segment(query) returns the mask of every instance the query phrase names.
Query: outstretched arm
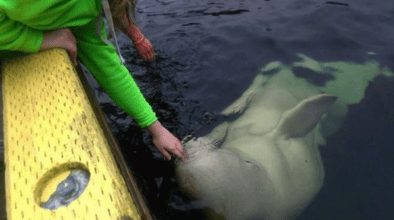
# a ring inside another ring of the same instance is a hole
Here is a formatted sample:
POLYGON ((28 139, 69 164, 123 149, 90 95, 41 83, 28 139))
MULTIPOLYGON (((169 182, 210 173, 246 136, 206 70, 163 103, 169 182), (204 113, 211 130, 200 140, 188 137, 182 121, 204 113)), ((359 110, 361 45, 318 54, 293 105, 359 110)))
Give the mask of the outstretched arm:
POLYGON ((163 155, 167 159, 171 159, 171 154, 183 158, 183 149, 178 139, 165 128, 161 125, 151 107, 144 97, 140 90, 127 69, 121 62, 113 46, 106 43, 102 40, 106 35, 103 24, 101 22, 100 35, 96 35, 96 23, 93 22, 83 27, 73 28, 73 32, 77 40, 78 52, 78 56, 82 62, 89 70, 93 75, 99 84, 114 101, 117 105, 130 115, 138 124, 141 128, 147 128, 153 138, 153 142, 157 148, 163 155))

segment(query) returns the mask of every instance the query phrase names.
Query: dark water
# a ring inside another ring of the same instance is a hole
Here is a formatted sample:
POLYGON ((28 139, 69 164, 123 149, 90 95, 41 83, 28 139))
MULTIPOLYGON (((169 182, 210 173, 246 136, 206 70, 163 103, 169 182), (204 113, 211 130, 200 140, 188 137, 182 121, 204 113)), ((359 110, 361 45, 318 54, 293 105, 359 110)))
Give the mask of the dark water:
MULTIPOLYGON (((272 61, 279 61, 287 65, 299 60, 298 54, 303 54, 321 62, 340 61, 361 64, 374 59, 381 67, 394 71, 394 0, 349 0, 331 1, 313 0, 198 0, 145 0, 138 2, 137 17, 141 27, 156 48, 157 58, 153 64, 147 65, 140 61, 123 37, 123 49, 128 62, 128 66, 163 123, 180 138, 188 134, 203 135, 222 120, 219 112, 234 101, 248 86, 260 68, 272 61)), ((326 172, 323 188, 307 209, 303 211, 299 219, 343 219, 347 220, 394 219, 392 209, 394 198, 394 77, 380 76, 371 81, 360 103, 351 105, 341 129, 328 138, 327 144, 320 149, 326 172)), ((134 125, 130 125, 131 119, 115 107, 103 94, 99 92, 100 101, 109 119, 114 132, 119 140, 130 166, 138 176, 139 182, 157 219, 203 219, 204 206, 180 193, 174 175, 174 164, 163 161, 150 142, 149 136, 134 125)), ((316 84, 323 83, 331 78, 315 79, 305 70, 298 75, 316 84)))

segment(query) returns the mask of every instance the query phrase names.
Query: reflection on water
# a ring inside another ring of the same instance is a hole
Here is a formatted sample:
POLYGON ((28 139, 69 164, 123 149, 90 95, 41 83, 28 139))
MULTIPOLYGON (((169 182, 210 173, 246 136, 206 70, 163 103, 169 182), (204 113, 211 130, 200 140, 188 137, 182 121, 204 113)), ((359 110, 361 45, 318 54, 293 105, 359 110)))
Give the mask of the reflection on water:
MULTIPOLYGON (((137 59, 133 50, 127 50, 124 42, 129 67, 163 122, 180 137, 188 135, 203 136, 210 132, 212 128, 226 120, 236 120, 238 116, 231 118, 220 115, 221 111, 235 101, 245 91, 263 67, 265 74, 277 74, 282 71, 287 71, 304 80, 311 86, 338 96, 343 105, 331 113, 346 112, 340 120, 341 124, 326 120, 327 143, 319 148, 326 173, 322 188, 310 204, 300 215, 298 219, 394 219, 391 209, 394 200, 394 174, 393 153, 394 140, 391 136, 394 130, 394 79, 390 76, 394 69, 394 52, 392 44, 394 33, 394 2, 389 0, 376 1, 366 0, 313 1, 309 0, 289 1, 217 0, 183 1, 168 0, 146 0, 138 2, 137 19, 145 33, 156 47, 157 61, 149 66, 137 59)), ((158 219, 202 219, 206 217, 206 205, 181 193, 174 175, 174 165, 163 161, 154 150, 146 133, 129 124, 131 120, 116 109, 100 92, 100 98, 115 133, 119 139, 131 168, 140 176, 139 181, 151 207, 158 219)))

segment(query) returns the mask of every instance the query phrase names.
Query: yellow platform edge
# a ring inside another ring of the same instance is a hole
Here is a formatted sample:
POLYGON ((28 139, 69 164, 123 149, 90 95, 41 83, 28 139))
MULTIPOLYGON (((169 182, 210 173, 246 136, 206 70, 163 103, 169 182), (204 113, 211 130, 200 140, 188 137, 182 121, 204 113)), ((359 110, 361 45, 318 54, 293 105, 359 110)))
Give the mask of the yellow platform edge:
POLYGON ((66 52, 60 49, 54 49, 4 62, 1 67, 3 100, 5 182, 6 194, 6 211, 8 220, 40 220, 57 219, 61 220, 76 219, 80 220, 109 219, 123 220, 138 219, 152 219, 149 211, 134 179, 124 160, 118 145, 111 132, 92 92, 88 86, 83 74, 75 69, 71 63, 66 52), (40 205, 41 201, 48 198, 48 192, 57 187, 50 182, 55 182, 67 175, 68 171, 75 168, 85 170, 90 174, 90 179, 84 192, 74 201, 67 205, 54 210, 43 209, 40 205))

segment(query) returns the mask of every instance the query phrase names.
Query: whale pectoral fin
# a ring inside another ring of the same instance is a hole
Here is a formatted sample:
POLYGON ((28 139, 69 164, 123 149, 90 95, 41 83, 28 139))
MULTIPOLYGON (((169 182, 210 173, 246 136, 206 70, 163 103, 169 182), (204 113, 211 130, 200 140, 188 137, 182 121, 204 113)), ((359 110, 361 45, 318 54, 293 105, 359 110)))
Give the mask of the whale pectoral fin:
POLYGON ((267 77, 261 74, 258 74, 253 81, 249 88, 243 92, 243 94, 234 102, 224 110, 221 113, 224 115, 229 115, 243 112, 246 107, 251 101, 255 95, 256 93, 256 89, 260 88, 264 83, 267 79, 267 77))
POLYGON ((299 103, 293 108, 285 112, 282 117, 275 131, 275 134, 287 138, 293 138, 302 137, 309 133, 317 124, 320 120, 321 117, 336 100, 338 97, 326 94, 319 94, 305 99, 299 103))

